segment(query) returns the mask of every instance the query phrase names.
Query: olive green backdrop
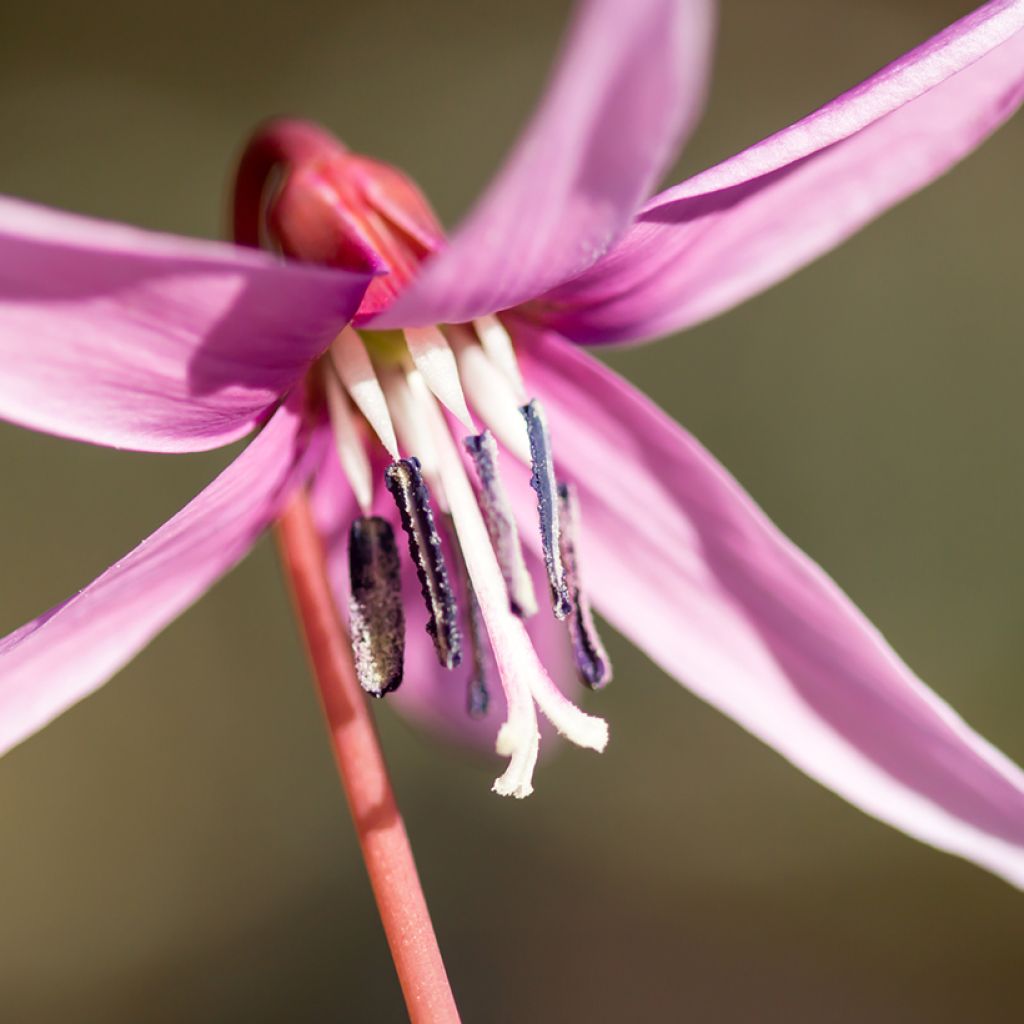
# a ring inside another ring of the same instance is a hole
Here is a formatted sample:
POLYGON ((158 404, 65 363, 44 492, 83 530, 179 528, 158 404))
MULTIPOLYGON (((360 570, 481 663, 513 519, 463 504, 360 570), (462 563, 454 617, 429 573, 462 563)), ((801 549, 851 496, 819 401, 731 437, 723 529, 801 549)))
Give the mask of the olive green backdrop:
MULTIPOLYGON (((537 795, 521 805, 488 793, 494 770, 415 733, 384 708, 378 718, 452 978, 467 1021, 1008 1022, 1020 1020, 1024 898, 979 870, 902 838, 821 790, 612 637, 616 684, 589 704, 611 720, 613 743, 602 758, 566 749, 541 768, 537 795)), ((363 874, 271 546, 268 542, 102 691, 0 762, 0 1018, 6 1022, 394 1021, 402 1018, 400 996, 363 874)), ((608 358, 708 443, 777 521, 840 581, 923 677, 1011 756, 1024 760, 1024 519, 1020 253, 1024 121, 1017 120, 964 166, 795 279, 688 335, 608 358)), ((185 235, 219 236, 231 161, 254 122, 285 111, 321 119, 355 147, 406 167, 451 224, 477 194, 538 92, 568 4, 561 2, 273 2, 54 3, 13 0, 0 10, 0 191, 185 235)), ((232 455, 126 455, 1 427, 0 630, 6 632, 81 586, 187 501, 232 455)), ((805 113, 967 10, 969 0, 726 0, 708 115, 678 171, 701 168, 805 113)))

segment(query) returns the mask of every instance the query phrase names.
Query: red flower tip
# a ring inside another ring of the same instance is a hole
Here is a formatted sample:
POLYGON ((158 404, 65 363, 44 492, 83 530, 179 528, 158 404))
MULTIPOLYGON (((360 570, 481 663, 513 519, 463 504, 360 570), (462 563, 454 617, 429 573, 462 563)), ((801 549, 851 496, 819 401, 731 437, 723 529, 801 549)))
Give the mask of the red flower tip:
MULTIPOLYGON (((240 162, 238 199, 245 209, 236 209, 236 218, 252 221, 253 208, 266 209, 263 221, 270 240, 288 256, 298 260, 358 271, 372 270, 380 275, 369 286, 358 314, 367 317, 384 309, 413 277, 421 261, 444 244, 443 233, 434 214, 418 187, 405 175, 390 165, 349 152, 337 139, 316 126, 302 121, 278 120, 264 125, 252 138, 240 162), (284 174, 276 193, 268 197, 265 186, 275 170, 284 174)), ((250 238, 247 244, 259 244, 259 238, 250 238)))

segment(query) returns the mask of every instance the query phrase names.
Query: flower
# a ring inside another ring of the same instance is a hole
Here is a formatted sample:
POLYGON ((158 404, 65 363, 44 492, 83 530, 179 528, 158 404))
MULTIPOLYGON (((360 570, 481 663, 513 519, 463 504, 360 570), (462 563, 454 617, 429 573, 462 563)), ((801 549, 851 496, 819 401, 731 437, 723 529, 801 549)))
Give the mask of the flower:
MULTIPOLYGON (((391 459, 388 477, 410 528, 434 634, 407 628, 407 660, 418 672, 396 697, 449 730, 463 730, 462 696, 436 662, 455 662, 451 594, 468 614, 475 593, 509 704, 497 744, 511 762, 496 789, 525 796, 537 753, 536 705, 572 740, 600 749, 606 729, 563 697, 547 675, 564 661, 562 625, 546 611, 525 622, 511 605, 528 603, 514 536, 526 543, 523 561, 545 569, 558 608, 571 619, 576 667, 594 684, 609 670, 587 612, 587 599, 668 671, 819 781, 881 820, 1024 885, 1024 776, 916 678, 827 576, 789 543, 701 446, 615 375, 570 344, 636 340, 676 330, 716 314, 793 271, 956 162, 1013 113, 1024 97, 1024 0, 991 1, 821 110, 640 206, 699 113, 712 22, 709 2, 590 0, 581 7, 541 106, 490 189, 446 245, 414 190, 398 173, 344 153, 301 124, 272 127, 249 154, 288 170, 268 223, 282 249, 308 262, 284 263, 248 249, 159 236, 0 199, 0 415, 26 426, 94 443, 169 453, 213 448, 262 428, 238 459, 178 515, 76 596, 0 641, 0 749, 7 749, 102 683, 245 553, 294 490, 311 478, 314 506, 341 582, 353 580, 353 627, 366 681, 392 686, 378 640, 388 622, 425 614, 407 580, 404 610, 394 607, 394 547, 381 520, 395 515, 370 466, 391 459), (470 425, 480 503, 452 437, 458 419, 470 425), (442 566, 430 528, 449 509, 459 542, 442 566), (488 469, 496 448, 476 427, 476 416, 502 441, 500 486, 488 469), (397 455, 418 455, 434 496, 429 507, 414 463, 397 455), (578 504, 581 534, 554 525, 578 504), (535 488, 510 466, 517 455, 531 465, 535 488), (291 132, 287 159, 266 147, 291 132), (574 487, 560 507, 553 485, 560 479, 574 487), (381 441, 364 447, 364 421, 381 441), (349 570, 344 539, 355 521, 349 570)), ((465 650, 480 654, 472 676, 486 675, 489 656, 464 613, 465 650)))

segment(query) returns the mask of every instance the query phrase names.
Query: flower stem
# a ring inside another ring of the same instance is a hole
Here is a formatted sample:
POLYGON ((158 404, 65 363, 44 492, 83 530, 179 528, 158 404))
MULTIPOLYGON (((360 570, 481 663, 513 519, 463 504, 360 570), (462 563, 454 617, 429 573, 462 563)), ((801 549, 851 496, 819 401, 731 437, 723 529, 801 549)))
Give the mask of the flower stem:
POLYGON ((400 815, 368 704, 355 676, 350 646, 338 616, 326 574, 324 547, 313 522, 305 492, 298 492, 290 501, 277 525, 277 539, 329 727, 332 746, 381 918, 412 1024, 443 1024, 460 1021, 419 879, 406 831, 400 815))

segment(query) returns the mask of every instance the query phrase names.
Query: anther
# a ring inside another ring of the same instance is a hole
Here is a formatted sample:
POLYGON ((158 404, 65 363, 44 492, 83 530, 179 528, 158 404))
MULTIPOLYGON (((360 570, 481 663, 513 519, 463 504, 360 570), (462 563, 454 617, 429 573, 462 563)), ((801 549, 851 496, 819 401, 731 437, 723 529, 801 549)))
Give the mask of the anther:
POLYGON ((532 616, 538 609, 531 579, 525 564, 514 517, 498 472, 498 449, 493 435, 487 430, 480 434, 466 437, 463 443, 472 458, 480 490, 480 503, 489 535, 508 591, 510 608, 513 613, 521 617, 532 616))
MULTIPOLYGON (((490 702, 490 694, 487 680, 488 664, 487 653, 489 646, 481 609, 460 547, 456 544, 453 549, 463 593, 472 663, 466 691, 466 711, 471 718, 480 719, 486 715, 490 702)), ((455 535, 454 522, 450 514, 446 519, 450 537, 455 535)))
POLYGON ((385 473, 386 485, 393 497, 399 512, 403 529, 407 534, 410 553, 415 565, 429 616, 426 628, 432 638, 440 664, 450 670, 461 662, 461 639, 458 626, 456 602, 451 588, 439 534, 436 527, 428 490, 417 459, 408 458, 391 462, 385 473))
POLYGON ((500 321, 495 316, 484 316, 474 321, 474 328, 484 350, 490 359, 501 371, 518 396, 518 402, 526 401, 525 387, 515 354, 514 346, 508 333, 500 321))
POLYGON ((362 688, 371 695, 379 698, 396 689, 402 681, 405 625, 400 586, 400 564, 392 527, 383 517, 359 517, 352 524, 349 535, 350 609, 350 629, 356 673, 362 688))
POLYGON ((471 585, 467 589, 467 600, 473 658, 473 667, 467 689, 467 714, 474 719, 480 719, 486 717, 490 704, 490 694, 487 683, 486 662, 484 654, 486 641, 481 609, 471 585))
POLYGON ((519 408, 526 422, 531 458, 531 485, 537 495, 539 520, 544 561, 551 591, 554 614, 560 619, 566 618, 573 609, 566 582, 559 544, 559 515, 554 468, 550 439, 542 408, 536 398, 519 408))
POLYGON ((577 668, 584 684, 593 689, 601 688, 612 680, 612 666, 596 629, 590 604, 583 587, 580 573, 578 549, 579 521, 579 505, 574 486, 563 484, 558 485, 558 496, 560 515, 560 551, 574 611, 567 622, 577 668))

